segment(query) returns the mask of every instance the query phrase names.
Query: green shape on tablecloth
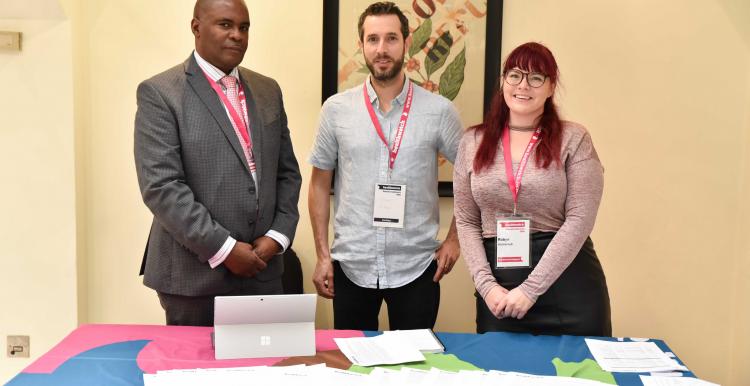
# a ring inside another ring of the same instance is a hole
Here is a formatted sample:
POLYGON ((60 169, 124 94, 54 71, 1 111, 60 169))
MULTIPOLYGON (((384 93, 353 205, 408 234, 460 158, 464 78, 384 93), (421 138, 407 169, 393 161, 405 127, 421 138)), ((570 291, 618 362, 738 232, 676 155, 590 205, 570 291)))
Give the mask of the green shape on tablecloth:
POLYGON ((596 361, 590 359, 586 359, 581 362, 565 362, 555 357, 552 362, 556 370, 557 376, 562 376, 593 380, 615 385, 617 384, 612 373, 602 370, 596 361))
POLYGON ((477 367, 470 363, 459 359, 454 354, 432 354, 428 353, 423 355, 425 356, 425 361, 411 364, 399 365, 385 365, 369 367, 365 367, 356 365, 352 365, 348 370, 351 371, 364 374, 368 374, 372 371, 373 367, 381 367, 386 369, 399 371, 403 367, 407 367, 416 369, 427 370, 434 368, 447 371, 457 372, 460 370, 476 370, 481 371, 482 369, 477 367))

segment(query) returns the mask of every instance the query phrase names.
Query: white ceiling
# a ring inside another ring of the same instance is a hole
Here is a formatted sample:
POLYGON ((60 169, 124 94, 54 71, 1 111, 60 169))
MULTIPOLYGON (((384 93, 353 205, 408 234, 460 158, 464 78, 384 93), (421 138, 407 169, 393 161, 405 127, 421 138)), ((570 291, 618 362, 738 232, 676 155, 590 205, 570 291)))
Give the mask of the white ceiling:
POLYGON ((66 18, 63 9, 57 0, 0 0, 0 19, 14 19, 43 20, 61 20, 66 18))

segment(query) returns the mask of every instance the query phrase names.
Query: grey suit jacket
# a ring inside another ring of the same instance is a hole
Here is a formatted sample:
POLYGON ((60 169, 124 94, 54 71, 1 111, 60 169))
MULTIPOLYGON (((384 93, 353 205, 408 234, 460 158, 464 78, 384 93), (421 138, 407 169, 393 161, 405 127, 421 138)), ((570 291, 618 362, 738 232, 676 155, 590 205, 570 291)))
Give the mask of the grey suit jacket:
POLYGON ((217 252, 230 235, 239 241, 250 242, 272 229, 293 240, 299 216, 297 207, 301 182, 299 167, 293 151, 280 89, 275 80, 243 68, 238 69, 246 95, 259 190, 255 185, 234 130, 221 102, 192 55, 187 61, 141 83, 138 88, 134 147, 136 170, 143 200, 154 215, 142 267, 145 285, 160 292, 188 296, 216 295, 245 287, 262 289, 264 282, 279 280, 283 270, 283 259, 279 255, 269 261, 267 268, 251 279, 235 276, 222 265, 212 270, 207 261, 217 252))

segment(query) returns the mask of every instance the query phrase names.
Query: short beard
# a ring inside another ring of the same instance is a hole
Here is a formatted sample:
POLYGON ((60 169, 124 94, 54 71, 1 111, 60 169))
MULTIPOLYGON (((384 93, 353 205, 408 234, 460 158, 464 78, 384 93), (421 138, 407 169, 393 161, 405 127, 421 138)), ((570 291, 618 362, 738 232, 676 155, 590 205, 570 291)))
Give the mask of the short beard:
POLYGON ((394 63, 392 69, 382 72, 377 72, 374 65, 370 61, 365 58, 366 65, 370 71, 374 79, 378 81, 383 82, 389 81, 395 79, 403 69, 404 61, 404 56, 402 56, 393 60, 394 63))

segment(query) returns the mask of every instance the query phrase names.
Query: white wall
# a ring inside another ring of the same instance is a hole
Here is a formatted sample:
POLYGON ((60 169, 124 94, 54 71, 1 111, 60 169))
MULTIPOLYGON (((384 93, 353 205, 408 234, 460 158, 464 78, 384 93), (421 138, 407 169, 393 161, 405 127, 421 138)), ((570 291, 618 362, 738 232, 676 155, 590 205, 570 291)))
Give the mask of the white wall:
MULTIPOLYGON (((61 21, 27 20, 0 20, 0 30, 19 31, 23 33, 22 52, 0 51, 0 157, 0 213, 4 221, 0 221, 2 278, 0 282, 0 339, 4 348, 6 335, 31 335, 31 354, 35 356, 48 350, 76 326, 77 318, 75 250, 76 246, 75 201, 71 43, 70 22, 61 21)), ((27 359, 7 358, 4 349, 0 357, 0 381, 4 382, 31 362, 27 359)))

